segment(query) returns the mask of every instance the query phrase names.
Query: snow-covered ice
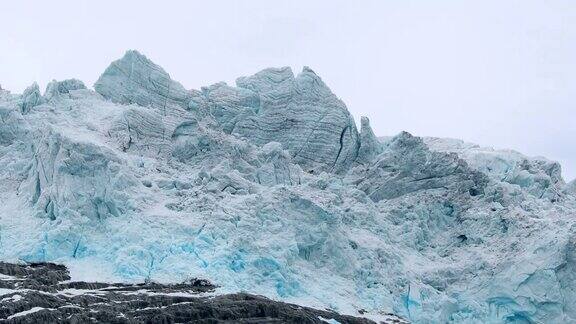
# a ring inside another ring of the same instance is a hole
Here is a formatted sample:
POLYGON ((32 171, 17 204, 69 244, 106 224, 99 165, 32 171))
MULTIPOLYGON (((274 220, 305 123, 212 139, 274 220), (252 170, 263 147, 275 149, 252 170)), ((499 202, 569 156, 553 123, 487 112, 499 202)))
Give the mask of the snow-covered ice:
POLYGON ((392 312, 416 323, 555 322, 576 322, 576 185, 564 183, 559 163, 540 158, 531 158, 514 151, 494 150, 452 139, 420 138, 404 133, 378 141, 366 118, 362 118, 360 132, 344 104, 309 67, 295 76, 289 68, 268 69, 237 80, 235 87, 222 83, 188 91, 161 68, 136 51, 130 51, 121 59, 112 63, 90 91, 78 80, 53 81, 43 95, 35 83, 20 95, 0 90, 0 252, 1 260, 54 261, 69 265, 73 279, 176 282, 200 276, 220 285, 219 293, 245 291, 287 301, 358 315, 359 311, 371 317, 392 312))

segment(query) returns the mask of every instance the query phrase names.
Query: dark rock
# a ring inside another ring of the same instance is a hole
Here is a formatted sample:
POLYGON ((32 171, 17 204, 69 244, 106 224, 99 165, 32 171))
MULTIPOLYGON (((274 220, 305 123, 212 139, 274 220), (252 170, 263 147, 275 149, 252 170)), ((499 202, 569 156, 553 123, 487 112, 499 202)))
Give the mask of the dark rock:
POLYGON ((65 266, 50 263, 14 264, 0 262, 0 273, 6 276, 0 280, 3 288, 14 289, 13 293, 3 294, 0 304, 0 323, 7 323, 324 323, 322 319, 333 319, 341 323, 374 323, 368 319, 342 315, 331 311, 319 310, 271 300, 264 297, 243 293, 214 296, 204 296, 200 294, 213 292, 216 287, 205 279, 194 279, 184 283, 167 285, 150 282, 138 284, 67 282, 70 278, 69 273, 65 266))

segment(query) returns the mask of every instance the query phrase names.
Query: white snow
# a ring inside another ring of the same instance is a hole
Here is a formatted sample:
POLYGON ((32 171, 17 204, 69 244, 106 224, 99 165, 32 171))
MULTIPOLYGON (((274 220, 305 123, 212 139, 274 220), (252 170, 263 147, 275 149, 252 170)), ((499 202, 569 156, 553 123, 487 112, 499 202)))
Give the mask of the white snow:
POLYGON ((21 290, 10 289, 6 288, 0 288, 0 296, 3 296, 9 294, 15 293, 21 291, 21 290))
POLYGON ((14 318, 23 316, 40 311, 45 309, 49 310, 53 310, 52 309, 40 307, 33 307, 31 309, 14 314, 8 317, 7 319, 12 319, 14 318))
POLYGON ((324 322, 331 324, 341 324, 340 322, 334 319, 327 319, 320 316, 318 316, 319 319, 324 322))
MULTIPOLYGON (((0 303, 9 302, 16 302, 22 299, 22 296, 17 294, 10 297, 4 298, 0 300, 0 303)), ((2 295, 1 293, 0 295, 2 295)))
POLYGON ((3 274, 0 274, 0 281, 19 281, 23 280, 23 279, 12 276, 7 275, 3 274))
POLYGON ((105 293, 98 290, 79 289, 73 288, 68 288, 57 292, 57 294, 60 294, 72 297, 72 296, 76 296, 88 294, 98 295, 99 294, 103 295, 105 293))

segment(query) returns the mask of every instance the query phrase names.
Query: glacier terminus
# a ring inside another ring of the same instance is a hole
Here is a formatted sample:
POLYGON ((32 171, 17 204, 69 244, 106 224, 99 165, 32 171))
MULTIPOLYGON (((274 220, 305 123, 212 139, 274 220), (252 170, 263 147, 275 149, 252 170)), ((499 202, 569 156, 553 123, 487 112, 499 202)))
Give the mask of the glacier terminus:
POLYGON ((558 163, 542 158, 527 157, 515 151, 492 149, 453 139, 414 136, 406 132, 378 139, 365 116, 357 124, 345 105, 313 70, 307 67, 295 75, 289 67, 268 68, 250 76, 237 78, 235 86, 220 82, 197 90, 188 90, 139 52, 132 50, 110 64, 91 89, 76 79, 51 82, 43 92, 35 82, 20 95, 0 89, 0 260, 8 262, 51 262, 66 265, 75 281, 178 283, 192 278, 205 278, 217 285, 217 294, 247 292, 278 300, 378 320, 383 314, 392 313, 414 323, 576 323, 576 182, 565 183, 558 163))

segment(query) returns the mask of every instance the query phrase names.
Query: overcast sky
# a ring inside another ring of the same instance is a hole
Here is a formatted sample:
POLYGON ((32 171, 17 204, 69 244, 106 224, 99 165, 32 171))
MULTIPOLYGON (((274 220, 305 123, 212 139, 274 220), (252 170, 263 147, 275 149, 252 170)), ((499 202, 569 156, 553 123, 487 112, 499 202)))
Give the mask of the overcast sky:
POLYGON ((368 116, 377 135, 386 136, 406 130, 416 135, 459 138, 495 148, 511 148, 532 156, 541 155, 561 162, 566 181, 576 176, 576 0, 547 0, 411 1, 267 1, 33 1, 0 1, 0 85, 17 93, 36 80, 43 89, 51 79, 80 78, 90 87, 111 61, 121 57, 127 49, 137 49, 168 71, 172 77, 188 88, 196 88, 223 80, 231 84, 238 76, 249 75, 269 66, 291 66, 296 73, 305 65, 313 68, 346 104, 358 122, 361 115, 368 116))

